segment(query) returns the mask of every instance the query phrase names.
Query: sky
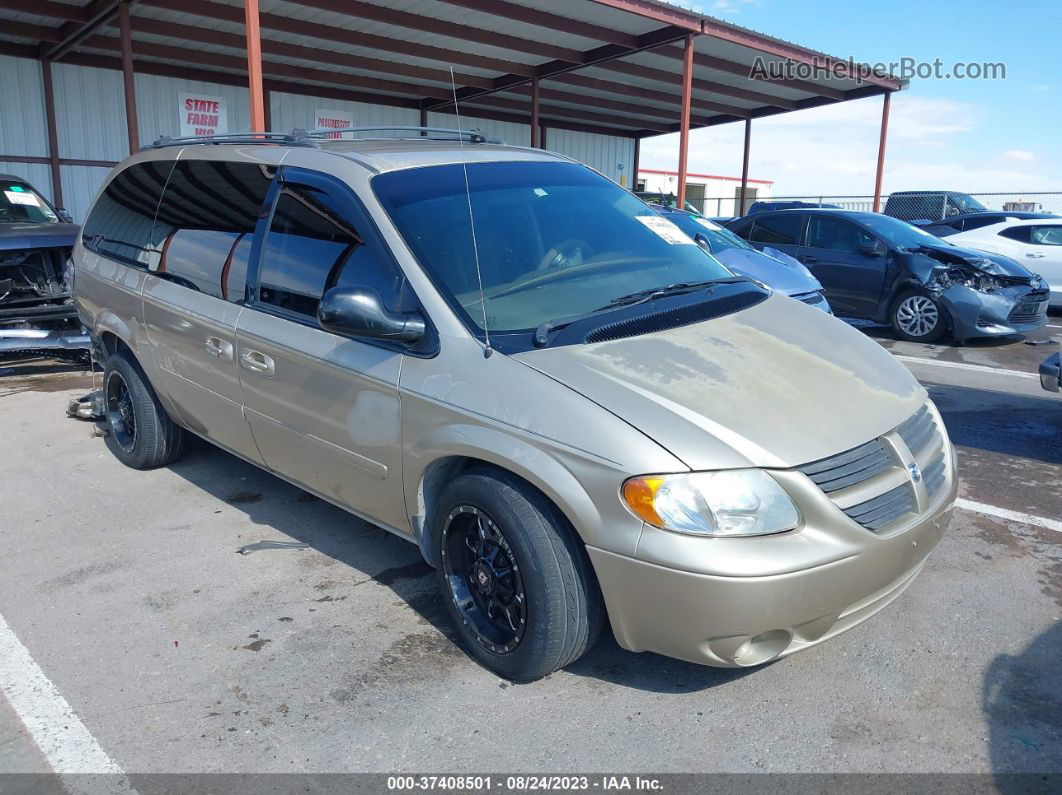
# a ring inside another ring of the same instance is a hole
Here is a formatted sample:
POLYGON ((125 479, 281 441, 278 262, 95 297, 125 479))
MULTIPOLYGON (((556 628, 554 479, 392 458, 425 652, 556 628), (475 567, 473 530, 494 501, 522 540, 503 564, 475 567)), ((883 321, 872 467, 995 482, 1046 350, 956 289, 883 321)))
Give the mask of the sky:
MULTIPOLYGON (((1062 40, 1062 1, 1050 0, 935 2, 835 0, 677 0, 677 4, 847 60, 890 63, 908 57, 924 62, 940 58, 947 70, 956 62, 1002 62, 1006 68, 1005 80, 912 79, 909 88, 892 96, 883 190, 933 190, 1030 192, 1062 189, 1062 40)), ((872 194, 883 99, 879 96, 753 120, 749 177, 775 180, 774 195, 872 194)), ((740 177, 743 125, 739 122, 691 132, 689 171, 740 177)), ((678 134, 642 140, 641 166, 671 169, 677 168, 678 134)))

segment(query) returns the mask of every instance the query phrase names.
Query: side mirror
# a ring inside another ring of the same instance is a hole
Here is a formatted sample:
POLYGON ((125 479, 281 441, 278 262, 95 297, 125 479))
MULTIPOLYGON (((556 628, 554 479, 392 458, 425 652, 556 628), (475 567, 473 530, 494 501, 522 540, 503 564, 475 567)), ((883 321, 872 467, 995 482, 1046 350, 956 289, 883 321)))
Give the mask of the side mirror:
POLYGON ((411 344, 420 340, 426 332, 426 322, 419 312, 399 313, 386 309, 379 294, 371 289, 332 288, 326 292, 319 303, 318 320, 323 329, 346 336, 411 344))
POLYGON ((72 223, 73 221, 72 217, 68 211, 64 208, 56 208, 56 213, 61 221, 68 223, 72 223))
POLYGON ((708 239, 704 234, 698 233, 694 239, 697 244, 708 253, 712 253, 712 249, 710 243, 708 239))
POLYGON ((873 242, 860 245, 858 250, 860 254, 870 257, 881 257, 886 255, 886 249, 882 242, 877 240, 873 242))

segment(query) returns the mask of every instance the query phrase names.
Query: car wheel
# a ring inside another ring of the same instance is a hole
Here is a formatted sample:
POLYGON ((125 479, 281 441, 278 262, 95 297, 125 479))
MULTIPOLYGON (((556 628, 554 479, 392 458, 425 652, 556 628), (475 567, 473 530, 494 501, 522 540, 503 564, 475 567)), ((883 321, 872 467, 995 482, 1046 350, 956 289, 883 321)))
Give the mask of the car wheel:
POLYGON ((451 481, 440 497, 434 520, 437 577, 448 611, 470 655, 493 672, 512 681, 533 681, 567 666, 585 653, 597 639, 604 616, 601 596, 584 548, 563 516, 539 492, 504 472, 489 470, 470 470, 451 481))
POLYGON ((168 416, 138 365, 129 356, 119 352, 107 358, 104 371, 104 416, 107 427, 106 445, 122 463, 135 469, 149 469, 169 464, 182 454, 185 442, 185 431, 168 416))
POLYGON ((946 312, 935 299, 920 292, 909 291, 902 294, 897 298, 892 311, 892 325, 898 336, 903 340, 926 343, 938 341, 946 332, 948 325, 946 312))

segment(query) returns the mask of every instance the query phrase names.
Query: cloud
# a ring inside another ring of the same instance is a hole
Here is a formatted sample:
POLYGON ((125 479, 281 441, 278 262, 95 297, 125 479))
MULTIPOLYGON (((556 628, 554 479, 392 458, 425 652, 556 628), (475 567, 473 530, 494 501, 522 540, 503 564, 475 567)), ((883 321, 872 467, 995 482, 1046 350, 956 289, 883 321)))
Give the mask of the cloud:
MULTIPOLYGON (((929 98, 903 93, 893 96, 886 155, 885 190, 947 189, 973 191, 1011 190, 1015 186, 1045 190, 1062 190, 1062 173, 1048 173, 1021 156, 990 159, 980 149, 977 134, 985 114, 978 106, 951 100, 929 98)), ((880 96, 753 120, 749 177, 775 181, 774 195, 867 195, 873 193, 882 103, 880 96)), ((741 122, 693 131, 691 138, 689 170, 696 172, 740 176, 744 127, 741 122)), ((644 167, 673 169, 677 168, 678 138, 677 134, 642 140, 640 161, 644 167)))
POLYGON ((1003 155, 1004 159, 1022 162, 1030 162, 1036 160, 1036 155, 1032 152, 1028 150, 1018 149, 1011 149, 1004 152, 1003 155))
POLYGON ((1050 91, 1053 89, 1053 86, 1046 84, 1037 84, 1031 86, 1030 90, 1040 93, 1050 91))

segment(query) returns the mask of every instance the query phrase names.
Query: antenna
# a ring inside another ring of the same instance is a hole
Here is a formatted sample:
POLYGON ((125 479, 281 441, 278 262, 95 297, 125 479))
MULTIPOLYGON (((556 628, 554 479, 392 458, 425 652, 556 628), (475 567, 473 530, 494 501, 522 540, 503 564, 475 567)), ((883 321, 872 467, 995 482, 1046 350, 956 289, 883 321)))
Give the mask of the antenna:
POLYGON ((458 137, 461 153, 461 161, 466 191, 466 195, 474 255, 475 267, 483 317, 483 324, 485 339, 484 358, 489 358, 493 352, 490 343, 487 315, 478 248, 467 167, 464 154, 464 135, 462 131, 453 67, 449 66, 454 104, 455 115, 457 123, 458 137))

